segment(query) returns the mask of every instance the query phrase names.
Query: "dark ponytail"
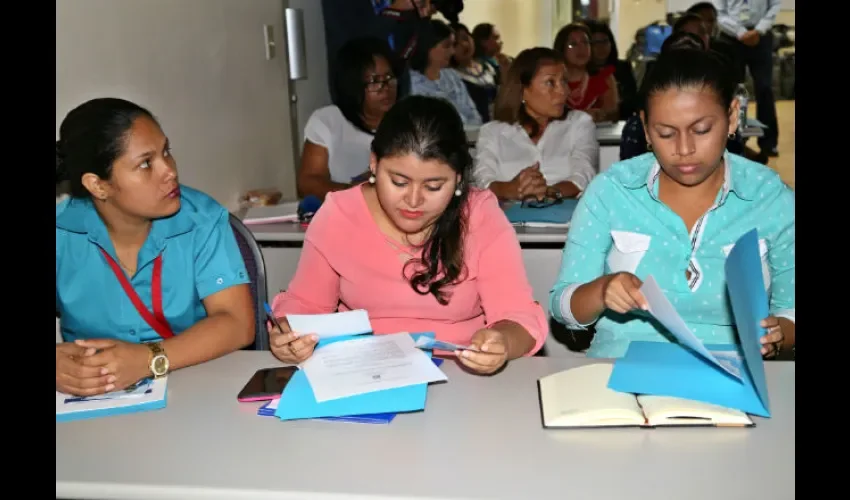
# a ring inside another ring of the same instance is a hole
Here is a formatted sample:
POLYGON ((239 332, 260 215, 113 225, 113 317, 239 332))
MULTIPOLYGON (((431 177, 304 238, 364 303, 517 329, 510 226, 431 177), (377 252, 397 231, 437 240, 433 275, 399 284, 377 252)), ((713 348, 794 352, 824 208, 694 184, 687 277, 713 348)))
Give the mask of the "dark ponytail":
POLYGON ((67 180, 67 174, 64 163, 64 158, 61 149, 60 143, 58 140, 56 143, 56 183, 57 185, 66 180, 67 180))
POLYGON ((56 143, 56 185, 65 180, 70 181, 70 195, 79 198, 89 197, 90 193, 81 181, 84 174, 92 173, 103 179, 109 179, 114 161, 123 154, 127 135, 136 119, 143 116, 157 122, 149 111, 129 101, 115 98, 100 98, 85 102, 68 113, 60 126, 59 139, 56 143))
POLYGON ((462 178, 457 187, 461 192, 460 196, 453 195, 447 207, 434 224, 433 230, 423 245, 421 258, 409 260, 404 269, 405 276, 414 290, 421 295, 432 294, 440 304, 447 305, 451 296, 443 289, 462 280, 465 273, 463 250, 466 228, 466 210, 472 161, 462 121, 453 105, 442 99, 417 95, 404 98, 395 104, 381 121, 371 147, 378 161, 386 157, 414 155, 423 160, 434 160, 448 165, 462 178))

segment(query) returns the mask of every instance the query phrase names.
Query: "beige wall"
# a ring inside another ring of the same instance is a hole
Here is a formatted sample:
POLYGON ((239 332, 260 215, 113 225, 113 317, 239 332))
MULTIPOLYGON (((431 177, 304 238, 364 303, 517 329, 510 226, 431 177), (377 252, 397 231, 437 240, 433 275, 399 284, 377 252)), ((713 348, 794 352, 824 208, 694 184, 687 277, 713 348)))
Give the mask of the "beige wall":
POLYGON ((471 30, 478 24, 487 22, 495 25, 501 34, 504 45, 503 51, 509 55, 514 56, 523 49, 538 46, 551 46, 551 36, 540 28, 548 23, 553 2, 549 0, 464 0, 464 9, 460 16, 460 21, 471 30))
POLYGON ((667 11, 666 0, 619 0, 619 9, 617 13, 617 30, 615 34, 618 47, 621 57, 625 56, 626 52, 633 43, 635 32, 639 29, 655 21, 664 21, 667 11))
POLYGON ((182 182, 204 191, 231 208, 239 194, 250 188, 270 186, 281 188, 288 197, 295 195, 283 29, 283 6, 281 0, 57 0, 56 53, 56 131, 69 110, 90 98, 108 96, 127 98, 147 107, 158 116, 173 145, 182 182), (263 24, 273 24, 278 47, 277 58, 265 60, 263 24))
POLYGON ((776 20, 776 24, 784 24, 794 26, 795 24, 795 11, 781 11, 777 16, 776 20))

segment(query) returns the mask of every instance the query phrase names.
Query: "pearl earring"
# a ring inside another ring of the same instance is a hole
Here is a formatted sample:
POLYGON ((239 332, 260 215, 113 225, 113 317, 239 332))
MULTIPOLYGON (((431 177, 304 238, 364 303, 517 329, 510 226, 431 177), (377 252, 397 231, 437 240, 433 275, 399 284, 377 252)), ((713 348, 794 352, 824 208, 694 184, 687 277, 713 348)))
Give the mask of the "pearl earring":
POLYGON ((375 184, 376 182, 376 177, 373 175, 371 175, 368 180, 370 184, 375 184))
POLYGON ((461 196, 462 192, 460 188, 459 188, 455 190, 454 195, 457 197, 461 196))

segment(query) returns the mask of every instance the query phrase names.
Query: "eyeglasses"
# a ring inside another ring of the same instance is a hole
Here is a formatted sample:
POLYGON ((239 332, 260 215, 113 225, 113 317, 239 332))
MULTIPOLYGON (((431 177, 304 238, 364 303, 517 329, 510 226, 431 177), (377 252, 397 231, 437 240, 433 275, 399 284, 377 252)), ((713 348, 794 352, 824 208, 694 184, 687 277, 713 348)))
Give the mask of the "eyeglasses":
POLYGON ((379 92, 386 87, 395 88, 397 85, 397 78, 393 75, 387 75, 383 77, 376 76, 371 78, 365 82, 366 90, 370 92, 379 92))
POLYGON ((546 193, 543 199, 539 200, 533 196, 526 197, 522 200, 521 207, 526 208, 540 209, 563 203, 564 199, 559 191, 549 189, 546 193))

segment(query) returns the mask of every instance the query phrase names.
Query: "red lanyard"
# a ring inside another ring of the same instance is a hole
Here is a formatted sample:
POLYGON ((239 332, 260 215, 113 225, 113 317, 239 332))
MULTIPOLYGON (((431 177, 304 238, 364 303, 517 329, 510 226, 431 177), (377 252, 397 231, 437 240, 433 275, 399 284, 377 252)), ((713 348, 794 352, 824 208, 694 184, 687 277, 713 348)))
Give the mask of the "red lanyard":
POLYGON ((161 284, 162 264, 162 254, 158 255, 153 262, 152 284, 153 314, 148 310, 135 291, 122 270, 112 257, 111 257, 103 248, 99 248, 103 254, 128 297, 144 320, 164 339, 175 336, 164 315, 162 305, 162 288, 161 284))

